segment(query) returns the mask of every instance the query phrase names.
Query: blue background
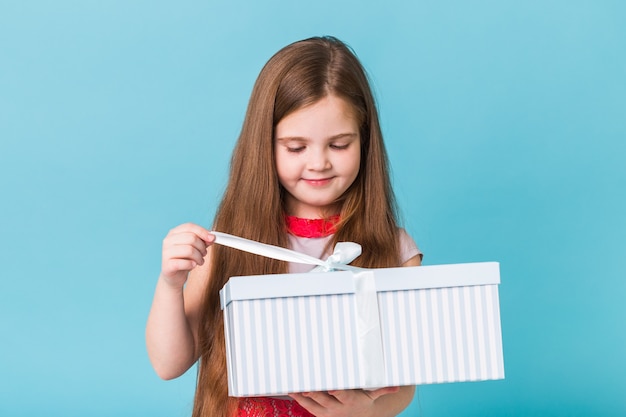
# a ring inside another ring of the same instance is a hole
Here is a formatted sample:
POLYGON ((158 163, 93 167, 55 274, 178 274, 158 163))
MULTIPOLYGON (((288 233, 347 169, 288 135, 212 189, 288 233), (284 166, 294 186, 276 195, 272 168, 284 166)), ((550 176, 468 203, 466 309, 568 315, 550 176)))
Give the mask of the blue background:
POLYGON ((186 220, 209 225, 225 183, 230 153, 240 127, 253 82, 265 61, 283 45, 312 35, 333 34, 351 44, 370 73, 377 96, 405 226, 426 253, 425 264, 498 260, 501 264, 502 283, 500 288, 506 380, 423 386, 405 416, 622 416, 626 414, 626 267, 624 262, 626 222, 626 5, 620 1, 314 1, 18 1, 0 1, 0 416, 187 416, 192 405, 195 370, 170 383, 159 380, 150 367, 144 345, 144 327, 159 270, 161 240, 170 228, 186 220))

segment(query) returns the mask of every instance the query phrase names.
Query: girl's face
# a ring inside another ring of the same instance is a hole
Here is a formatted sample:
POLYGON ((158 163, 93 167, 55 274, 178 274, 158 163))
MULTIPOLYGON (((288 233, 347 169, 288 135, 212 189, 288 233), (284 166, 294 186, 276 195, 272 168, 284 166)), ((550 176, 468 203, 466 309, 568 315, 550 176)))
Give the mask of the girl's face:
POLYGON ((295 111, 280 120, 275 129, 275 158, 277 171, 280 182, 287 192, 286 199, 286 209, 288 214, 304 218, 317 218, 338 213, 339 209, 337 202, 354 181, 359 172, 360 160, 360 136, 358 123, 350 104, 344 100, 332 95, 328 95, 313 104, 295 111))

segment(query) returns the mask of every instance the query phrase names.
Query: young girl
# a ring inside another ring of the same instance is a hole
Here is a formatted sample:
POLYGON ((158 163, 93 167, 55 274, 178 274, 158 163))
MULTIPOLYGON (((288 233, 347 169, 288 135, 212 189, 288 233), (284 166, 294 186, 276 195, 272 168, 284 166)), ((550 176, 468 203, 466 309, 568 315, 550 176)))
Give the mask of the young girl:
MULTIPOLYGON (((261 72, 254 86, 241 133, 232 156, 229 182, 212 229, 269 244, 289 248, 324 259, 338 241, 353 241, 362 245, 363 253, 351 264, 370 268, 420 265, 421 254, 412 239, 398 226, 386 155, 374 100, 363 68, 351 50, 336 38, 326 37, 309 39, 288 45, 271 58, 261 72)), ((162 265, 146 330, 148 353, 158 375, 165 379, 177 378, 200 359, 193 417, 276 416, 395 416, 408 405, 414 393, 414 387, 389 387, 372 391, 348 390, 291 394, 292 399, 228 397, 223 322, 218 293, 231 276, 269 274, 307 271, 310 267, 275 260, 212 244, 215 238, 209 231, 195 224, 184 224, 171 230, 163 242, 162 265)))

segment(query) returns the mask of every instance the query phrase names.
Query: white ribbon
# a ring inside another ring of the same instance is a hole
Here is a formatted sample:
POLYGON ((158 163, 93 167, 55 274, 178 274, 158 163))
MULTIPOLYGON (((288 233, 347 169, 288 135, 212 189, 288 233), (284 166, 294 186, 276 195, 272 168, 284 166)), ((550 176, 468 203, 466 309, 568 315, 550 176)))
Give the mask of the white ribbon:
POLYGON ((361 254, 361 246, 353 242, 339 242, 335 247, 332 255, 329 256, 326 261, 292 250, 247 239, 221 232, 210 231, 216 238, 214 242, 221 245, 237 249, 251 253, 283 261, 313 265, 317 265, 311 272, 329 272, 335 270, 360 271, 364 269, 346 265, 351 262, 361 254))
POLYGON ((385 377, 384 356, 379 316, 378 300, 375 282, 374 271, 363 271, 354 274, 355 294, 356 328, 357 333, 358 355, 359 364, 362 371, 361 378, 361 383, 362 387, 371 388, 379 388, 384 386, 385 377))

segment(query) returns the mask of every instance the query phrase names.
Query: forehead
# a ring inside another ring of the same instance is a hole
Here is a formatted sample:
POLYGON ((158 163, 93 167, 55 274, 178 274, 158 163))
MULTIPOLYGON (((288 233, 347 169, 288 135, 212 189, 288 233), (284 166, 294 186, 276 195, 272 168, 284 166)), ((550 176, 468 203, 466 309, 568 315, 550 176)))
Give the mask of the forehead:
POLYGON ((355 110, 351 104, 345 99, 333 95, 329 95, 309 105, 292 112, 279 121, 276 126, 275 133, 276 138, 291 137, 301 137, 306 138, 329 137, 340 134, 351 133, 358 133, 359 125, 355 110))

